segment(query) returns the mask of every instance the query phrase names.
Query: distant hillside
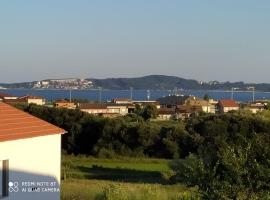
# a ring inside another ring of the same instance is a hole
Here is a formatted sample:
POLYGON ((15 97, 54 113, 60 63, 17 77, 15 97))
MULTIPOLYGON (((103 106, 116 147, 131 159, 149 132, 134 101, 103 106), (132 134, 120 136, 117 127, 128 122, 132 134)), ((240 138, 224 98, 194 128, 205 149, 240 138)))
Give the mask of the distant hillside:
POLYGON ((200 88, 200 84, 196 81, 194 80, 190 80, 172 76, 154 75, 149 75, 151 76, 147 76, 136 78, 119 78, 97 79, 90 79, 93 83, 94 86, 109 89, 130 89, 130 87, 132 87, 137 90, 142 89, 149 89, 154 90, 158 89, 163 90, 167 90, 175 88, 175 87, 180 88, 187 89, 189 88, 198 89, 200 88))
POLYGON ((5 88, 12 89, 16 89, 20 88, 27 89, 33 88, 33 87, 35 83, 36 82, 24 82, 20 83, 0 83, 0 87, 5 88))
POLYGON ((155 75, 146 76, 135 78, 118 78, 96 79, 90 79, 93 83, 94 87, 101 87, 105 89, 113 89, 118 90, 125 89, 129 89, 132 87, 133 89, 137 89, 166 90, 170 90, 175 88, 182 89, 189 89, 212 90, 229 90, 232 88, 237 88, 240 90, 247 90, 248 87, 256 87, 256 90, 266 91, 270 91, 270 84, 265 83, 259 84, 247 84, 243 82, 233 82, 235 83, 227 82, 222 83, 217 81, 205 82, 200 82, 196 80, 180 78, 175 76, 155 75))
MULTIPOLYGON (((196 89, 201 90, 229 90, 232 88, 237 88, 240 90, 247 90, 248 87, 255 87, 257 91, 270 91, 270 83, 252 84, 241 82, 217 82, 219 81, 201 82, 194 80, 186 79, 174 76, 156 75, 147 76, 135 78, 116 78, 98 79, 90 78, 85 80, 92 82, 91 88, 97 88, 102 87, 103 89, 120 90, 127 90, 131 88, 131 87, 135 90, 144 90, 148 89, 153 90, 171 90, 176 88, 179 89, 192 90, 196 89)), ((37 81, 33 82, 18 83, 8 84, 1 84, 0 82, 0 87, 9 88, 33 88, 37 83, 37 81)), ((64 86, 61 82, 61 88, 69 88, 69 85, 64 86)), ((75 88, 81 88, 80 86, 81 82, 78 82, 75 88)), ((57 85, 54 85, 54 89, 58 87, 57 85)), ((52 88, 49 84, 47 88, 52 88)))

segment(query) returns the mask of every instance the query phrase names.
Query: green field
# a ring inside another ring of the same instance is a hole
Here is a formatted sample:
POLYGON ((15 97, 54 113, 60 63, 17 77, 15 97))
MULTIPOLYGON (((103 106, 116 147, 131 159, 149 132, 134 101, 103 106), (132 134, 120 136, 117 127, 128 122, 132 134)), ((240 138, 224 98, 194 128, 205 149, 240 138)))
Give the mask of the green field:
POLYGON ((88 157, 63 156, 62 160, 62 200, 111 200, 115 199, 132 200, 146 199, 165 200, 173 200, 192 199, 191 196, 195 196, 197 194, 195 188, 188 188, 183 185, 170 184, 169 178, 173 173, 168 166, 169 160, 155 159, 132 158, 110 159, 100 159, 88 157))

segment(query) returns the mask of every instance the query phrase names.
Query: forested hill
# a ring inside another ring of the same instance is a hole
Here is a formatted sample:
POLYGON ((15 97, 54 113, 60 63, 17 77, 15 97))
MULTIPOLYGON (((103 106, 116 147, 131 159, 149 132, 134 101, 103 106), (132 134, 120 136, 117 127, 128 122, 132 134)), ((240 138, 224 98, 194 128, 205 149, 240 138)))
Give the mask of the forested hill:
POLYGON ((200 84, 195 80, 190 80, 177 77, 173 76, 155 75, 149 75, 151 76, 147 76, 135 78, 118 78, 96 79, 90 79, 93 83, 93 85, 108 89, 130 89, 131 87, 135 89, 149 89, 156 90, 154 89, 167 90, 176 88, 191 89, 196 89, 200 88, 200 84))
POLYGON ((147 76, 135 78, 118 78, 96 79, 90 79, 95 87, 101 87, 105 89, 117 89, 115 90, 130 89, 131 87, 134 89, 140 89, 145 90, 143 89, 160 90, 170 90, 175 88, 182 89, 191 89, 212 90, 229 90, 232 88, 237 88, 241 90, 245 90, 249 87, 255 86, 256 90, 266 91, 270 91, 270 83, 252 84, 241 82, 217 82, 219 81, 203 82, 199 81, 190 79, 186 79, 174 76, 156 75, 147 76))
MULTIPOLYGON (((147 76, 134 78, 111 78, 101 79, 91 78, 85 79, 92 82, 91 88, 95 89, 101 87, 104 89, 119 90, 126 90, 132 88, 135 90, 144 90, 148 89, 153 90, 171 90, 176 88, 179 89, 189 89, 212 90, 229 90, 232 88, 237 88, 240 90, 247 90, 248 87, 255 87, 257 91, 270 91, 270 83, 262 83, 258 84, 239 82, 221 82, 217 81, 203 82, 195 80, 190 79, 186 79, 174 76, 156 75, 151 75, 147 76)), ((0 87, 11 88, 34 88, 37 81, 32 82, 19 83, 5 84, 0 83, 0 87)), ((48 88, 57 88, 57 86, 53 86, 48 88)), ((61 85, 62 88, 66 86, 61 85)), ((81 85, 78 85, 79 89, 81 85)))

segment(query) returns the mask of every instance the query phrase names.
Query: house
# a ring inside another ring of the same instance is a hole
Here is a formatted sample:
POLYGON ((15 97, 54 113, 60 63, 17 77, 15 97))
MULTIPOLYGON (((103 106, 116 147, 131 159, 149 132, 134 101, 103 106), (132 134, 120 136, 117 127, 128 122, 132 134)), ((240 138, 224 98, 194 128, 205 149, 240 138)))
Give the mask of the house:
POLYGON ((157 99, 158 103, 159 103, 161 108, 176 108, 178 104, 179 105, 183 105, 185 102, 187 98, 188 100, 189 96, 182 96, 170 95, 172 96, 167 96, 157 99))
POLYGON ((113 103, 109 103, 105 105, 107 105, 107 113, 112 114, 117 114, 123 116, 134 111, 135 107, 133 104, 127 104, 113 103))
POLYGON ((176 109, 176 118, 180 118, 183 119, 188 118, 192 116, 198 115, 198 114, 203 112, 202 107, 200 106, 183 105, 182 105, 178 105, 176 109))
POLYGON ((21 200, 29 200, 33 199, 46 200, 60 200, 61 144, 61 135, 65 133, 66 131, 53 125, 4 103, 0 102, 0 199, 21 200))
POLYGON ((28 105, 32 103, 32 104, 43 105, 45 104, 46 100, 43 98, 38 96, 26 95, 27 96, 23 96, 15 98, 6 98, 2 100, 5 102, 5 103, 13 105, 14 104, 26 104, 28 105))
POLYGON ((83 103, 79 104, 79 109, 84 112, 86 112, 90 114, 99 115, 106 117, 110 117, 123 116, 133 112, 135 108, 136 107, 132 104, 123 104, 117 103, 119 104, 113 103, 83 103))
POLYGON ((112 99, 111 103, 120 104, 132 104, 132 100, 128 98, 114 98, 116 99, 112 99))
POLYGON ((1 101, 9 99, 17 99, 18 97, 13 95, 4 93, 0 93, 0 101, 1 101))
POLYGON ((84 112, 86 112, 90 114, 97 115, 103 115, 107 113, 107 105, 105 104, 98 103, 100 104, 92 103, 80 103, 79 105, 79 109, 84 112))
POLYGON ((244 106, 244 110, 248 110, 255 114, 264 110, 265 110, 265 105, 260 103, 252 103, 248 104, 244 106))
POLYGON ((138 105, 141 107, 143 107, 147 105, 152 105, 156 106, 157 109, 160 109, 161 107, 161 106, 158 101, 148 100, 144 100, 140 101, 133 101, 132 100, 133 104, 138 105))
POLYGON ((270 101, 270 100, 264 99, 262 100, 257 100, 253 103, 258 104, 260 104, 266 106, 267 106, 270 101))
POLYGON ((222 99, 224 100, 219 100, 218 104, 217 106, 220 113, 226 113, 230 111, 235 111, 239 110, 239 105, 236 101, 228 99, 222 99))
POLYGON ((167 120, 172 119, 175 114, 175 109, 173 108, 162 108, 158 110, 158 115, 157 119, 162 120, 167 120))
POLYGON ((7 104, 13 105, 18 104, 27 104, 27 101, 24 99, 20 99, 16 98, 18 99, 3 99, 3 102, 7 104))
POLYGON ((25 101, 28 105, 32 103, 32 104, 43 105, 44 105, 46 100, 43 98, 38 96, 26 95, 27 96, 18 97, 18 101, 19 100, 25 101))
POLYGON ((215 113, 215 105, 213 104, 209 101, 207 101, 203 99, 198 98, 194 96, 191 96, 185 100, 185 105, 192 106, 199 106, 201 107, 203 112, 208 113, 215 113))
POLYGON ((207 101, 211 104, 216 106, 218 103, 218 101, 213 99, 210 99, 207 101))
POLYGON ((59 100, 54 103, 54 107, 59 108, 60 108, 75 109, 76 108, 76 104, 73 102, 68 101, 64 99, 61 100, 59 100))

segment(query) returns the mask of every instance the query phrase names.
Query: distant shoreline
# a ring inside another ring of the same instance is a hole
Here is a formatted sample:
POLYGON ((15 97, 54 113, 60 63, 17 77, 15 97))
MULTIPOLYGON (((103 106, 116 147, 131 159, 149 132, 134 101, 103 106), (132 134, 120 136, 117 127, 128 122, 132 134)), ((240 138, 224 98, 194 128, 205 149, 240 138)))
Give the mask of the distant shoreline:
POLYGON ((181 91, 190 91, 199 90, 204 91, 227 92, 231 92, 231 89, 234 88, 234 92, 253 92, 251 88, 255 88, 256 92, 270 92, 270 83, 246 83, 241 81, 237 82, 230 82, 208 81, 207 82, 190 79, 187 79, 175 76, 159 75, 149 75, 147 76, 138 77, 132 78, 114 78, 96 79, 92 78, 84 79, 61 79, 57 80, 53 79, 48 79, 39 81, 16 83, 11 83, 7 84, 3 83, 0 83, 0 87, 10 89, 17 89, 22 90, 26 89, 39 90, 69 90, 69 88, 75 88, 73 90, 80 90, 93 91, 102 89, 104 91, 110 91, 116 90, 120 91, 137 90, 165 91, 179 91, 181 94, 181 91))
MULTIPOLYGON (((0 92, 2 90, 25 90, 44 91, 83 91, 98 91, 100 90, 96 88, 90 89, 55 89, 51 88, 47 89, 27 88, 0 88, 0 92)), ((187 92, 190 91, 199 91, 204 92, 205 90, 206 94, 208 92, 219 92, 223 93, 224 92, 230 93, 233 91, 229 90, 225 90, 201 89, 181 89, 177 90, 181 95, 181 91, 187 92)), ((164 91, 171 92, 175 90, 171 89, 173 90, 169 90, 155 89, 157 90, 149 89, 133 89, 133 91, 148 91, 146 90, 160 92, 166 92, 164 91)), ((234 90, 233 93, 251 93, 254 91, 248 90, 234 90)), ((131 90, 125 89, 102 89, 102 91, 129 91, 131 90)), ((255 93, 270 93, 270 91, 267 91, 255 90, 255 93)))

